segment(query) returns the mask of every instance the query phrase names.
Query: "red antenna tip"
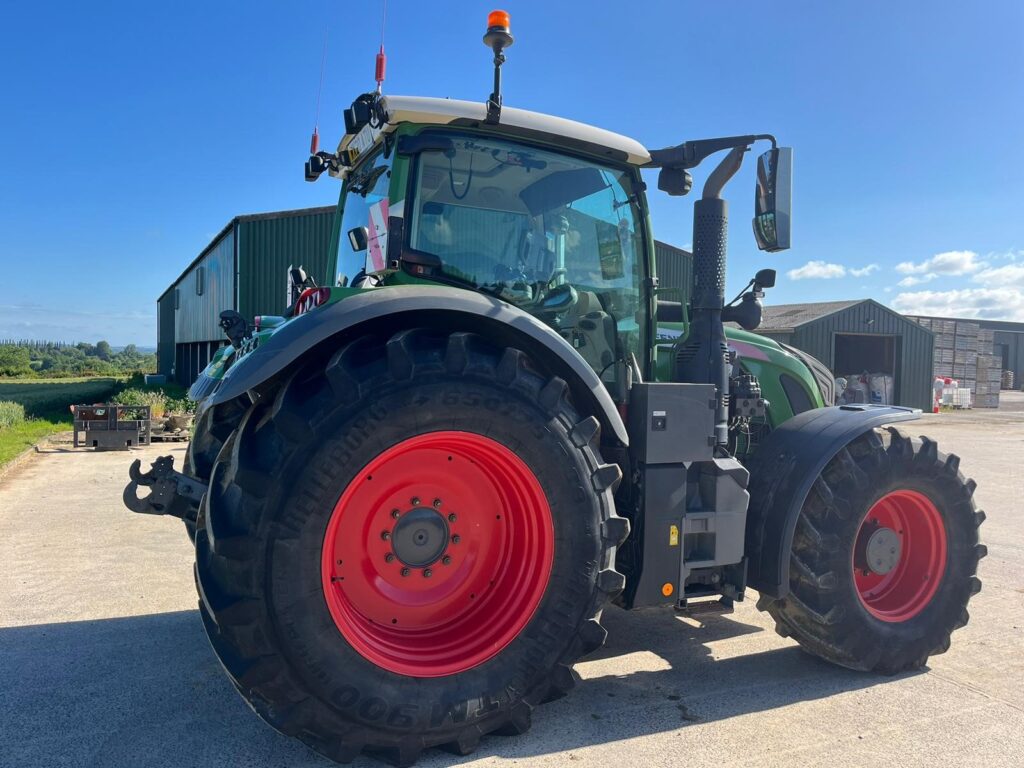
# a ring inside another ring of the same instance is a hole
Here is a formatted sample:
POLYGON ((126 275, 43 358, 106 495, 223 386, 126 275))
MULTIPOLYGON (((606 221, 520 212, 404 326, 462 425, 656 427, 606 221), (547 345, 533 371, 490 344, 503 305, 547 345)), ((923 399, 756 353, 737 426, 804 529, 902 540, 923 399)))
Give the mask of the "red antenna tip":
POLYGON ((319 141, 318 128, 315 127, 311 137, 310 154, 315 155, 319 150, 319 141))

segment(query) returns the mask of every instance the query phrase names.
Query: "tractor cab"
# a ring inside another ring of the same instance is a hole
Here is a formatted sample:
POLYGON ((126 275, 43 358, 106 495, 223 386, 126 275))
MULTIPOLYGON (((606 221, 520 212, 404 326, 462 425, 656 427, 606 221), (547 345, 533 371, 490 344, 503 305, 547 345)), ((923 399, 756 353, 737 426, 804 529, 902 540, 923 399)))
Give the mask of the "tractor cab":
POLYGON ((361 287, 430 282, 471 289, 499 298, 552 325, 607 383, 613 384, 626 364, 645 365, 652 306, 652 244, 639 169, 650 157, 638 142, 590 126, 522 110, 504 109, 500 126, 488 125, 482 104, 430 98, 384 97, 375 105, 380 128, 368 122, 343 139, 338 155, 354 158, 345 170, 336 247, 337 285, 361 287))

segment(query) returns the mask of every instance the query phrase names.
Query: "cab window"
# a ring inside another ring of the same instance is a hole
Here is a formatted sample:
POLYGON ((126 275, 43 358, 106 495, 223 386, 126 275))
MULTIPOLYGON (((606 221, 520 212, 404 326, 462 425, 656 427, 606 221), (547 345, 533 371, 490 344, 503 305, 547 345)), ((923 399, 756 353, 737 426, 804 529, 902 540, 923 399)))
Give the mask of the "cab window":
POLYGON ((337 285, 352 285, 362 274, 384 268, 384 259, 387 248, 388 194, 391 172, 391 157, 386 157, 382 148, 359 163, 348 175, 342 193, 343 212, 339 236, 337 258, 337 285), (356 230, 356 236, 350 237, 352 230, 356 230))

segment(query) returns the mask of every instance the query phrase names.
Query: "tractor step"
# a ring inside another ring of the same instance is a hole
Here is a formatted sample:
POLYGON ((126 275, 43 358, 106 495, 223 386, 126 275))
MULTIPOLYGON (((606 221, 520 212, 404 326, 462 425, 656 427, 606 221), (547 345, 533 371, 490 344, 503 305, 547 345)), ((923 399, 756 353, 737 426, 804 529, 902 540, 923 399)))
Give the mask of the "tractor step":
POLYGON ((166 515, 184 518, 197 509, 208 487, 188 476, 173 470, 173 456, 163 456, 155 460, 148 472, 142 473, 140 460, 135 460, 129 469, 130 481, 123 491, 123 501, 131 511, 143 514, 166 515), (140 486, 151 488, 150 494, 144 498, 139 498, 137 491, 140 486))
POLYGON ((676 604, 675 609, 678 613, 690 616, 713 614, 731 614, 734 610, 734 601, 730 598, 723 596, 716 600, 702 600, 698 601, 688 600, 681 600, 676 604))

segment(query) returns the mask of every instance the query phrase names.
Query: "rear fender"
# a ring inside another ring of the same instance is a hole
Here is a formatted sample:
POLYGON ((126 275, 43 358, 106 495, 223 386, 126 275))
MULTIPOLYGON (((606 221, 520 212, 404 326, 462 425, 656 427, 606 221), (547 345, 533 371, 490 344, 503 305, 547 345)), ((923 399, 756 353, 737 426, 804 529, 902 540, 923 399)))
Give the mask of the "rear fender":
POLYGON ((886 424, 919 418, 920 410, 891 406, 853 405, 815 409, 796 415, 772 431, 761 444, 746 465, 751 474, 749 487, 750 497, 744 548, 748 559, 748 584, 762 594, 777 598, 785 597, 789 590, 790 550, 798 517, 806 498, 819 474, 839 451, 857 437, 874 428, 886 424))
POLYGON ((250 393, 254 395, 291 368, 310 351, 337 345, 364 333, 429 325, 453 331, 473 331, 497 343, 522 349, 553 374, 565 379, 578 405, 597 416, 608 436, 612 436, 624 445, 628 445, 628 436, 621 417, 605 386, 595 372, 571 346, 551 328, 519 308, 490 296, 466 289, 422 285, 383 288, 368 290, 301 315, 281 326, 252 352, 238 360, 226 373, 204 407, 212 407, 250 393))

